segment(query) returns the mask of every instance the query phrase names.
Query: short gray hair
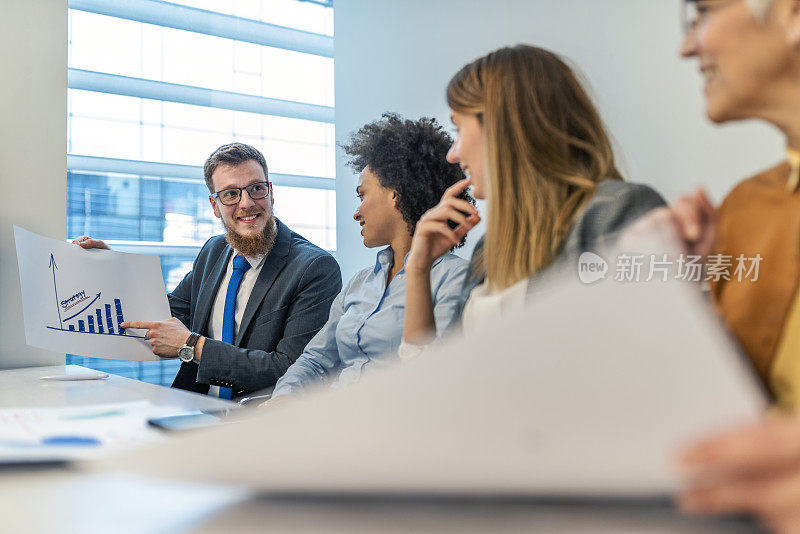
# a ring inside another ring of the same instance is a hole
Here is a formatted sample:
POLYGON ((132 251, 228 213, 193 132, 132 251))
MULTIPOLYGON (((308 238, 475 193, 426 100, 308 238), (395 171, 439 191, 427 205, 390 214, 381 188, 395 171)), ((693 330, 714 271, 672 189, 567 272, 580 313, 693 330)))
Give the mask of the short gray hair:
POLYGON ((765 20, 770 8, 774 2, 774 0, 745 0, 751 12, 756 19, 757 20, 762 22, 765 20))

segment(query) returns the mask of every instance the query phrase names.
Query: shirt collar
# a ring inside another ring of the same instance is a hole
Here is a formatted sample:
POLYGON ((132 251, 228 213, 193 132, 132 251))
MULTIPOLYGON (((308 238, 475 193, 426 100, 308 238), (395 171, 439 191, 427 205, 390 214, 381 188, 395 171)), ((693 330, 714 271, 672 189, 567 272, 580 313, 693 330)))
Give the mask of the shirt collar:
POLYGON ((376 256, 376 262, 374 268, 374 274, 376 274, 383 269, 388 269, 393 263, 394 258, 393 251, 391 247, 387 247, 379 251, 376 256))
POLYGON ((245 256, 241 254, 236 250, 234 248, 233 253, 231 258, 231 262, 237 255, 242 255, 249 263, 251 268, 257 268, 265 259, 266 255, 245 256))
MULTIPOLYGON (((393 264, 394 256, 392 248, 390 246, 379 251, 376 256, 376 262, 374 268, 374 274, 376 274, 384 268, 388 270, 393 264)), ((447 253, 433 261, 432 267, 436 265, 443 260, 447 253)), ((409 251, 404 258, 404 265, 408 258, 409 251)), ((404 267, 403 269, 400 271, 404 271, 404 267)))
POLYGON ((787 148, 787 155, 790 168, 790 172, 787 184, 788 190, 793 193, 796 192, 800 183, 800 150, 789 148, 787 148))

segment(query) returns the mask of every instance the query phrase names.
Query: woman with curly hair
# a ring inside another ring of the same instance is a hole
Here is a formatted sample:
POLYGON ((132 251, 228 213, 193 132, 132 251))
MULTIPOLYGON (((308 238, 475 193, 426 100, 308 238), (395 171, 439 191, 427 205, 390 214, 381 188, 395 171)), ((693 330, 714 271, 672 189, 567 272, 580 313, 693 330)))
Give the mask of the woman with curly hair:
MULTIPOLYGON (((357 273, 348 283, 332 304, 328 322, 309 343, 302 354, 277 383, 270 405, 278 398, 294 394, 313 384, 335 380, 337 385, 357 381, 365 368, 384 365, 394 360, 401 340, 405 305, 405 261, 418 220, 429 209, 435 206, 446 190, 465 177, 459 166, 445 161, 452 139, 434 119, 404 120, 397 115, 387 113, 379 120, 363 126, 343 148, 350 158, 348 165, 360 172, 356 193, 361 202, 353 217, 360 224, 364 245, 369 248, 384 247, 378 252, 375 264, 357 273)), ((432 289, 432 311, 438 331, 446 327, 460 300, 459 296, 468 263, 451 253, 451 249, 464 243, 462 238, 434 261, 429 272, 429 282, 432 289)), ((461 191, 458 198, 471 206, 475 202, 467 192, 461 191)))
POLYGON ((484 238, 478 243, 463 290, 463 308, 455 312, 465 332, 478 331, 486 320, 522 307, 528 291, 528 280, 556 261, 574 256, 619 232, 626 224, 665 201, 649 187, 624 182, 615 162, 611 144, 599 114, 571 68, 554 53, 533 46, 521 45, 495 51, 463 67, 451 80, 447 88, 447 100, 458 136, 448 155, 448 161, 459 164, 470 177, 449 188, 436 208, 429 211, 420 221, 406 265, 408 283, 405 331, 401 357, 412 357, 433 339, 434 325, 428 272, 435 259, 464 237, 481 219, 474 207, 458 198, 459 193, 472 184, 475 197, 487 200, 487 230, 484 238))

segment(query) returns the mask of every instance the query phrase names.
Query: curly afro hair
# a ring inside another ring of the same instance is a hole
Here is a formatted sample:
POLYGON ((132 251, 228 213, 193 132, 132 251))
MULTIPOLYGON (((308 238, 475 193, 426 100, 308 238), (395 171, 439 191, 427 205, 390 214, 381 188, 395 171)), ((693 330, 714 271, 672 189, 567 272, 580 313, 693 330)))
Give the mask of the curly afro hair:
MULTIPOLYGON (((413 235, 417 222, 426 211, 438 204, 446 189, 466 177, 460 167, 445 160, 453 140, 435 119, 424 117, 416 121, 406 120, 394 113, 384 113, 380 119, 365 125, 352 135, 348 143, 342 146, 349 158, 347 165, 359 173, 367 166, 376 174, 382 186, 397 193, 396 207, 408 225, 409 231, 413 235)), ((475 201, 468 191, 464 191, 458 196, 474 205, 475 201)))

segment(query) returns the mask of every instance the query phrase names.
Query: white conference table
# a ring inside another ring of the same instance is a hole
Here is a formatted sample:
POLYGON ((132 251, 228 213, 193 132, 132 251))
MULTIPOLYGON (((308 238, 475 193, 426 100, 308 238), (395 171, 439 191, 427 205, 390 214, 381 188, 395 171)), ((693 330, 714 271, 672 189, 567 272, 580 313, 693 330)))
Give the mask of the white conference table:
MULTIPOLYGON (((239 532, 354 533, 437 532, 480 533, 488 532, 587 533, 752 533, 761 531, 749 521, 692 519, 681 516, 667 503, 567 502, 515 499, 474 499, 407 497, 360 497, 257 495, 240 488, 181 483, 117 473, 90 473, 65 467, 0 468, 0 531, 7 533, 74 533, 113 532, 117 534, 151 532, 187 532, 202 533, 239 532)), ((215 409, 231 406, 230 402, 114 376, 105 381, 42 382, 39 376, 68 372, 90 372, 75 365, 0 371, 0 407, 64 406, 141 400, 188 409, 215 409)), ((214 469, 212 459, 197 469, 214 469)), ((235 437, 230 446, 235 450, 235 437)))

